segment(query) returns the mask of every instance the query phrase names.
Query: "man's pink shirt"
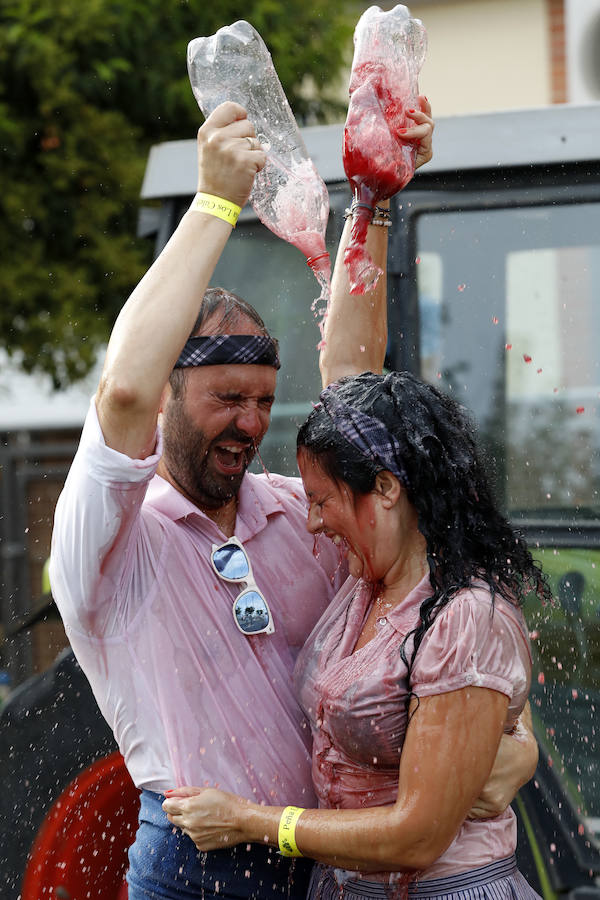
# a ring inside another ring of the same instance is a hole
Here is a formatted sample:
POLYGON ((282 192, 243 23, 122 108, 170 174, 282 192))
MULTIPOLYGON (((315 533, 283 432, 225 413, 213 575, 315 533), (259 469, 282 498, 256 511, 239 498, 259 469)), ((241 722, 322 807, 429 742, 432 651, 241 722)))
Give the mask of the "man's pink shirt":
POLYGON ((235 534, 247 549, 257 584, 267 598, 276 628, 273 635, 244 636, 234 624, 231 605, 242 587, 219 579, 210 566, 211 547, 227 540, 220 528, 155 472, 162 451, 159 433, 155 455, 136 461, 106 446, 92 401, 79 448, 57 506, 50 567, 52 589, 72 647, 91 684, 101 710, 111 726, 136 786, 159 792, 180 785, 216 785, 259 802, 314 806, 310 759, 310 733, 292 689, 291 674, 299 650, 346 574, 335 548, 326 540, 314 558, 314 540, 306 530, 306 501, 300 479, 246 474, 240 492, 235 534))

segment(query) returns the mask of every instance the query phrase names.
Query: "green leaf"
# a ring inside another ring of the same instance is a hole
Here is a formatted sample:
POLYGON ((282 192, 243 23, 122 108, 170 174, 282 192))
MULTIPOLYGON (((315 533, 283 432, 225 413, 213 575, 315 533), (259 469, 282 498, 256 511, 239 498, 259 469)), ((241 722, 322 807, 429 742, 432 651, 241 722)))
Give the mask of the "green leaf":
POLYGON ((218 4, 198 0, 22 0, 4 0, 0 5, 0 238, 4 258, 0 270, 0 343, 28 372, 47 371, 58 388, 86 375, 126 298, 150 262, 151 246, 135 237, 141 182, 150 144, 160 141, 193 137, 202 120, 187 78, 186 47, 190 40, 244 17, 259 30, 270 49, 286 94, 301 123, 323 121, 341 109, 330 87, 350 54, 355 9, 349 19, 344 6, 321 0, 289 0, 285 3, 274 0, 223 0, 218 4))

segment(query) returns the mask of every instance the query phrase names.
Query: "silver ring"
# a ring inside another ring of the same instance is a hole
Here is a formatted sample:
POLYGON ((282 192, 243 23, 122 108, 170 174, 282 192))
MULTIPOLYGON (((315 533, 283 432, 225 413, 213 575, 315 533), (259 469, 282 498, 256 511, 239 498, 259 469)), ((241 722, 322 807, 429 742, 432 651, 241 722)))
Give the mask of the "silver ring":
POLYGON ((251 137, 247 135, 245 139, 249 142, 249 146, 250 150, 254 150, 255 149, 254 142, 254 138, 251 137))

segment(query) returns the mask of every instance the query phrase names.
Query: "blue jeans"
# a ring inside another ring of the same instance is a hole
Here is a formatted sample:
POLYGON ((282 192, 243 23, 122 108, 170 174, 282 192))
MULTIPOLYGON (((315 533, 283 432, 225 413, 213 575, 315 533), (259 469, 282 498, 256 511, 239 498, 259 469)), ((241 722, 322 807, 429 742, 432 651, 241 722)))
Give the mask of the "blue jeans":
POLYGON ((275 849, 257 844, 242 844, 227 850, 199 852, 189 837, 171 825, 162 809, 163 795, 144 790, 141 795, 138 831, 134 842, 129 850, 129 870, 127 876, 129 900, 197 900, 215 897, 221 900, 282 900, 286 898, 304 900, 310 879, 312 861, 282 857, 275 849))

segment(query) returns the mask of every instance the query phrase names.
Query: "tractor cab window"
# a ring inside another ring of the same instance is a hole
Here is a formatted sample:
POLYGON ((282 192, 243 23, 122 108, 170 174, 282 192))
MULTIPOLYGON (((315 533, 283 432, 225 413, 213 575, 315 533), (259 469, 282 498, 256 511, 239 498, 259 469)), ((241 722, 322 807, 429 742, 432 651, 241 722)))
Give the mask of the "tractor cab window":
POLYGON ((600 275, 600 203, 504 208, 423 214, 417 220, 417 269, 421 372, 424 378, 450 391, 473 412, 495 477, 498 495, 511 520, 526 532, 533 555, 542 563, 556 599, 554 607, 543 609, 532 599, 526 608, 534 657, 533 710, 544 753, 560 773, 576 809, 580 809, 595 830, 600 830, 600 781, 597 727, 600 693, 600 552, 592 547, 592 536, 600 534, 600 307, 596 293, 600 275))

